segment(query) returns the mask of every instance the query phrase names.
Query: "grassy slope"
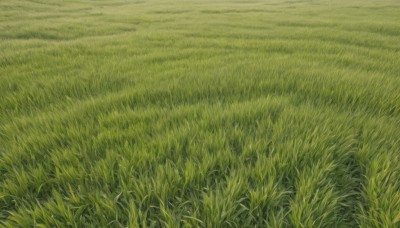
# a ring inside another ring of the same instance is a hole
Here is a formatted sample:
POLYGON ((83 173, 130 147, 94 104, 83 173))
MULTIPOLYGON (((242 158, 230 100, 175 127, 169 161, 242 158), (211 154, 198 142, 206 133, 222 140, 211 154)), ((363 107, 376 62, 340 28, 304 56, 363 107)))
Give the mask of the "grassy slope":
POLYGON ((88 1, 2 0, 0 6, 0 220, 6 226, 111 226, 163 225, 174 227, 179 225, 215 227, 235 226, 352 227, 356 225, 367 227, 400 226, 400 23, 400 4, 397 0, 337 1, 204 1, 139 1, 88 1))

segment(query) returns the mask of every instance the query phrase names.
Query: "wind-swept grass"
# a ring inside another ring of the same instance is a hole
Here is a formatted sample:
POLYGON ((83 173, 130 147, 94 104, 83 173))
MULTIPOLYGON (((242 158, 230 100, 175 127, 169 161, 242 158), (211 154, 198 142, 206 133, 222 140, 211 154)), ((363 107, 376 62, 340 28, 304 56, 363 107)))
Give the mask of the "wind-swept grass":
POLYGON ((92 1, 2 0, 0 7, 0 224, 6 227, 288 227, 400 227, 400 2, 393 0, 341 1, 283 1, 279 0, 233 1, 160 1, 92 1))

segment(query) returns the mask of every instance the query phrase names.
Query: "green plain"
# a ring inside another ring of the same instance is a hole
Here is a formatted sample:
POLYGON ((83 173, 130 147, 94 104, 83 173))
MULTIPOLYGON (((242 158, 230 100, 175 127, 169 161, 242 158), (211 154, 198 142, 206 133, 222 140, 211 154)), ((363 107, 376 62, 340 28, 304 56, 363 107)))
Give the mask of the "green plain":
POLYGON ((400 1, 393 0, 93 0, 0 0, 0 226, 11 227, 400 227, 400 1))

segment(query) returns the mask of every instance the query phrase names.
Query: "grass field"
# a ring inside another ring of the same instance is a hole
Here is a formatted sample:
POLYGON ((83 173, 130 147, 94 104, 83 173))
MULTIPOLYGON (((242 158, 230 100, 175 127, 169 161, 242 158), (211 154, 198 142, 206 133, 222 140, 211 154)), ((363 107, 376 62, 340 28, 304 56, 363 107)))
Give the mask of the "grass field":
POLYGON ((149 0, 0 0, 0 226, 11 227, 289 227, 400 227, 400 1, 395 0, 149 0))

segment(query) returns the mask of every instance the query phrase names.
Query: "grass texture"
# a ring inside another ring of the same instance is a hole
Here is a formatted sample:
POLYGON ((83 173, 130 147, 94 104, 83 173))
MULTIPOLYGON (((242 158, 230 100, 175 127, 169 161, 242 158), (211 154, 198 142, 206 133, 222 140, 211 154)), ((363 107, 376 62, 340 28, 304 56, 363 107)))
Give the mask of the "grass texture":
POLYGON ((0 5, 0 226, 15 227, 400 227, 400 2, 396 0, 196 0, 18 0, 1 0, 0 5))

